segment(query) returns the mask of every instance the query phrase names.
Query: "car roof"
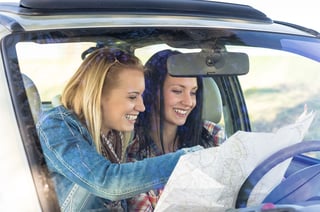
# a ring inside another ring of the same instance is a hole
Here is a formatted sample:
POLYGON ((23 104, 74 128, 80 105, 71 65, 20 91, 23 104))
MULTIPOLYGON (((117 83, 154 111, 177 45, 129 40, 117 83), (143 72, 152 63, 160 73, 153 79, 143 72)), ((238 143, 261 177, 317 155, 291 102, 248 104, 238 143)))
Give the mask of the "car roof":
POLYGON ((76 17, 72 21, 70 20, 68 26, 77 27, 77 21, 84 27, 89 27, 78 18, 81 16, 86 17, 86 21, 94 19, 98 26, 99 21, 107 21, 103 17, 108 17, 112 19, 111 25, 123 26, 123 19, 127 18, 125 24, 130 22, 130 26, 153 26, 161 24, 161 26, 190 26, 190 21, 194 23, 197 22, 195 26, 199 23, 206 26, 213 26, 223 28, 236 28, 238 29, 285 33, 300 35, 320 37, 320 34, 314 30, 293 24, 284 22, 275 21, 271 19, 264 13, 248 5, 202 0, 20 0, 20 3, 0 3, 0 16, 1 24, 11 31, 40 30, 42 25, 35 23, 50 19, 49 28, 59 29, 64 27, 66 23, 59 23, 65 18, 76 17), (157 22, 159 16, 166 20, 157 22))
MULTIPOLYGON (((44 0, 21 0, 19 9, 13 12, 26 15, 48 14, 52 13, 56 14, 84 12, 83 11, 89 12, 91 11, 96 13, 101 12, 119 13, 123 12, 127 13, 151 13, 156 15, 157 13, 166 14, 179 14, 184 15, 193 14, 191 15, 231 18, 251 20, 269 23, 273 21, 262 12, 247 5, 201 0, 163 0, 159 1, 153 0, 44 0)), ((9 7, 8 5, 7 10, 14 10, 14 7, 9 7)), ((1 10, 5 10, 4 6, 1 10)))

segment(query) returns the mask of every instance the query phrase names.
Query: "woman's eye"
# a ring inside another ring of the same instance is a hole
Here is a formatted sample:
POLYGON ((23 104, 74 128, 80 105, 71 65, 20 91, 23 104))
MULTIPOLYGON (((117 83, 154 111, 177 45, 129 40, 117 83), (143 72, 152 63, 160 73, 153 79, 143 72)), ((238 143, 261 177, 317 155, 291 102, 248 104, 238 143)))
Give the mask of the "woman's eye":
POLYGON ((172 92, 178 94, 182 93, 182 91, 180 90, 172 90, 172 92))
POLYGON ((195 91, 193 92, 191 92, 191 96, 196 96, 197 92, 195 91))
POLYGON ((136 96, 129 96, 129 99, 134 100, 138 97, 136 96))

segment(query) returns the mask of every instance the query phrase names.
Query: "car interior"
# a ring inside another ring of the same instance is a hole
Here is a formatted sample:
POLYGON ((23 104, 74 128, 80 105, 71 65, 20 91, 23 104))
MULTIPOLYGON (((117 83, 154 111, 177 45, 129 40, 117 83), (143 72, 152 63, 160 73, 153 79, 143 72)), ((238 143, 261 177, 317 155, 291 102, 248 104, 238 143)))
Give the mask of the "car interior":
MULTIPOLYGON (((202 76, 204 85, 204 98, 203 119, 212 121, 223 127, 227 138, 238 131, 255 132, 272 132, 284 125, 292 123, 303 110, 305 103, 312 110, 316 110, 320 107, 319 82, 320 41, 307 36, 299 36, 281 33, 273 33, 267 30, 259 30, 259 39, 255 30, 246 29, 191 27, 138 27, 107 27, 36 30, 27 32, 21 31, 7 36, 2 40, 3 46, 2 50, 10 92, 29 163, 33 168, 32 172, 37 188, 44 198, 50 197, 55 202, 53 185, 50 181, 35 126, 40 115, 51 108, 60 104, 59 97, 66 82, 76 70, 82 60, 82 53, 99 44, 122 49, 135 54, 144 64, 153 53, 166 49, 178 50, 184 54, 170 58, 167 65, 171 76, 202 76), (48 188, 43 185, 52 186, 48 188)), ((314 186, 319 179, 320 146, 311 141, 319 140, 320 133, 316 127, 320 122, 317 118, 304 138, 305 142, 279 151, 256 167, 240 189, 235 207, 246 207, 250 193, 257 182, 271 169, 288 158, 292 159, 284 177, 288 181, 284 181, 269 194, 264 201, 277 203, 306 205, 315 203, 319 199, 318 188, 306 191, 310 186, 314 186)), ((245 18, 255 16, 258 23, 270 24, 270 19, 259 13, 254 15, 251 10, 245 18)), ((35 13, 41 13, 41 9, 37 8, 38 1, 27 0, 20 3, 26 8, 33 8, 35 13)), ((50 5, 44 1, 42 7, 50 11, 50 5)), ((210 14, 208 9, 202 8, 193 12, 205 11, 210 14)), ((79 9, 83 9, 85 4, 80 0, 79 9)), ((246 14, 247 8, 243 8, 242 15, 246 14)), ((58 0, 57 7, 63 7, 58 0)), ((92 7, 98 7, 96 0, 92 7)))

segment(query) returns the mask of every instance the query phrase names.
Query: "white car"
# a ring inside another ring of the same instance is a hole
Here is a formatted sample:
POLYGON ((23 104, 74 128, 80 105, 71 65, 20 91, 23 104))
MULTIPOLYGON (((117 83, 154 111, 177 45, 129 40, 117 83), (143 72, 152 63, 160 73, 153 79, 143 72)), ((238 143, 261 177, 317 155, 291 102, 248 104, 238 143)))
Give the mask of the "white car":
MULTIPOLYGON (((56 195, 42 153, 35 127, 39 114, 59 104, 58 98, 66 82, 76 70, 82 60, 81 54, 89 48, 101 45, 121 48, 136 54, 144 63, 154 53, 164 49, 175 49, 183 52, 186 57, 181 59, 179 68, 172 70, 171 75, 188 76, 201 75, 212 80, 215 85, 207 88, 205 99, 208 108, 204 112, 204 116, 224 127, 227 137, 240 130, 251 132, 271 132, 294 121, 307 105, 309 110, 318 111, 320 107, 320 34, 314 30, 293 24, 274 20, 251 6, 199 0, 105 0, 21 0, 20 4, 14 3, 0 3, 0 38, 1 42, 0 75, 0 133, 2 137, 0 147, 0 180, 1 184, 0 203, 0 211, 59 211, 56 195)), ((290 152, 286 150, 275 156, 284 157, 274 161, 264 161, 263 164, 270 168, 287 158, 293 157, 284 177, 296 174, 308 167, 319 166, 320 119, 316 116, 303 140, 307 146, 297 146, 290 152), (310 147, 306 143, 316 144, 310 147)), ((312 206, 320 208, 318 204, 320 184, 319 173, 313 171, 301 174, 305 180, 301 185, 302 189, 297 191, 288 184, 279 190, 289 189, 288 197, 282 199, 278 195, 273 203, 281 212, 284 206, 293 210, 310 211, 312 206), (302 186, 313 187, 312 191, 302 186), (308 178, 312 172, 312 180, 308 178)), ((235 195, 237 200, 231 208, 235 210, 261 210, 259 205, 247 205, 248 196, 241 193, 235 195)), ((254 182, 252 186, 244 185, 250 195, 254 182)), ((258 176, 265 174, 268 170, 263 170, 258 176)))

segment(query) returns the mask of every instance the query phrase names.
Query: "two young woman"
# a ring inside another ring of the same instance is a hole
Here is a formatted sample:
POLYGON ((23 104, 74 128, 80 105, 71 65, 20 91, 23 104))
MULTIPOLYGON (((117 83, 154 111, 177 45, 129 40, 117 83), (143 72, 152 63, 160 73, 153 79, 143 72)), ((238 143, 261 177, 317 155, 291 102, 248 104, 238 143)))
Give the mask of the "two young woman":
POLYGON ((123 163, 125 152, 129 139, 128 132, 132 131, 138 115, 145 110, 142 95, 145 89, 144 68, 138 58, 117 49, 100 48, 91 53, 84 60, 77 71, 66 86, 61 99, 62 105, 54 108, 43 114, 37 124, 37 129, 41 144, 50 173, 54 182, 60 206, 62 211, 105 210, 112 210, 123 211, 127 210, 126 199, 153 189, 162 188, 167 181, 178 160, 181 155, 200 149, 200 147, 186 148, 168 154, 131 163, 123 163))
MULTIPOLYGON (((201 77, 173 77, 168 74, 167 69, 167 60, 171 55, 180 54, 176 51, 164 50, 157 53, 150 58, 145 65, 146 71, 145 76, 146 88, 143 96, 143 100, 145 104, 146 110, 139 115, 135 128, 135 135, 134 142, 128 147, 128 161, 137 161, 177 151, 182 148, 198 145, 205 147, 209 147, 216 146, 225 139, 224 132, 219 126, 212 122, 202 119, 203 86, 201 77)), ((128 201, 131 211, 153 211, 162 190, 158 189, 147 192, 136 196, 128 201)))

